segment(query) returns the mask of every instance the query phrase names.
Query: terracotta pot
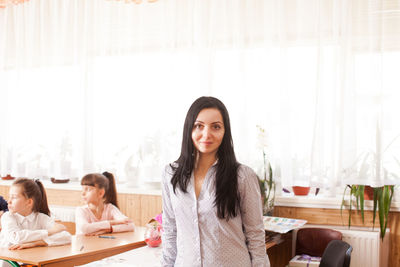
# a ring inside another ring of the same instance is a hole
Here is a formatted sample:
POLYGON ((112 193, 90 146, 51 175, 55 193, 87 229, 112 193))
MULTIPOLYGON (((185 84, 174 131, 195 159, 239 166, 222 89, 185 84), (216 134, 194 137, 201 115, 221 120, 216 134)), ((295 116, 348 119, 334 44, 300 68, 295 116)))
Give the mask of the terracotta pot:
POLYGON ((304 196, 309 194, 310 188, 310 187, 294 186, 292 186, 293 191, 295 195, 299 195, 304 196))
POLYGON ((364 199, 367 200, 373 200, 373 193, 374 191, 372 187, 370 186, 365 186, 364 191, 364 199))
POLYGON ((12 180, 16 178, 14 177, 9 174, 6 174, 8 175, 1 178, 4 180, 12 180))

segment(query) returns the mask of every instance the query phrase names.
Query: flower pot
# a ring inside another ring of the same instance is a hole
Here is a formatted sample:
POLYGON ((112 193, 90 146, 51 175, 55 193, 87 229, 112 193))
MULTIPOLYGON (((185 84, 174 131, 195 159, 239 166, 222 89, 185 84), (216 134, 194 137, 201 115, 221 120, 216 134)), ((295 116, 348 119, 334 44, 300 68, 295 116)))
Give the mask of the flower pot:
POLYGON ((367 200, 373 200, 373 196, 374 190, 371 186, 365 186, 364 189, 364 199, 367 200))
POLYGON ((310 188, 310 187, 294 186, 292 186, 293 191, 295 195, 301 196, 305 196, 309 194, 310 188))

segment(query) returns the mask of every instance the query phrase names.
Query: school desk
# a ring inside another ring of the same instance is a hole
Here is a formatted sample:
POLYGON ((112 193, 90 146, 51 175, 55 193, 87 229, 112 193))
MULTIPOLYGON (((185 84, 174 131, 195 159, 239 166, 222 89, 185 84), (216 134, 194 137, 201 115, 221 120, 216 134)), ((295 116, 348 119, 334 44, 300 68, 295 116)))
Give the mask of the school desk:
POLYGON ((140 247, 145 246, 144 237, 145 227, 137 227, 135 232, 116 233, 104 235, 105 236, 112 236, 116 238, 100 238, 97 236, 83 236, 85 235, 72 236, 72 241, 70 245, 50 247, 39 247, 20 250, 9 250, 6 248, 0 248, 0 259, 5 259, 39 266, 52 267, 65 267, 85 264, 94 261, 140 247))

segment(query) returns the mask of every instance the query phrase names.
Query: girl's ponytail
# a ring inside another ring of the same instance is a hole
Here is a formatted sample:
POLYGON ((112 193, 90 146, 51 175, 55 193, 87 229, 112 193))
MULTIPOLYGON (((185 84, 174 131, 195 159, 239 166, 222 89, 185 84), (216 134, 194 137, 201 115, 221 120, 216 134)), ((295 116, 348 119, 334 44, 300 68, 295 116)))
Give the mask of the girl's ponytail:
POLYGON ((107 191, 106 190, 105 197, 106 203, 110 203, 117 207, 118 209, 117 197, 117 193, 116 188, 115 179, 112 173, 106 172, 101 173, 108 179, 109 183, 109 185, 107 191))
POLYGON ((35 207, 36 206, 34 209, 39 212, 43 213, 49 216, 50 216, 50 211, 48 205, 46 192, 42 184, 39 179, 35 179, 35 182, 39 188, 41 192, 41 201, 39 203, 35 203, 35 207))

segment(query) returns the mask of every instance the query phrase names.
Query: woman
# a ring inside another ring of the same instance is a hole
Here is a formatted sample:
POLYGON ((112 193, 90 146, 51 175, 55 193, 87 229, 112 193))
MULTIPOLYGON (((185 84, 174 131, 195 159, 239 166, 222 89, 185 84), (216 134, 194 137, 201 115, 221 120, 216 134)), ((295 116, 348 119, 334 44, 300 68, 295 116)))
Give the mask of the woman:
POLYGON ((200 97, 191 106, 186 116, 180 157, 172 164, 166 167, 163 177, 163 249, 162 266, 241 266, 269 266, 269 261, 266 255, 265 244, 265 236, 262 218, 261 200, 257 176, 249 167, 239 164, 236 160, 234 152, 228 112, 221 100, 211 97, 200 97))

